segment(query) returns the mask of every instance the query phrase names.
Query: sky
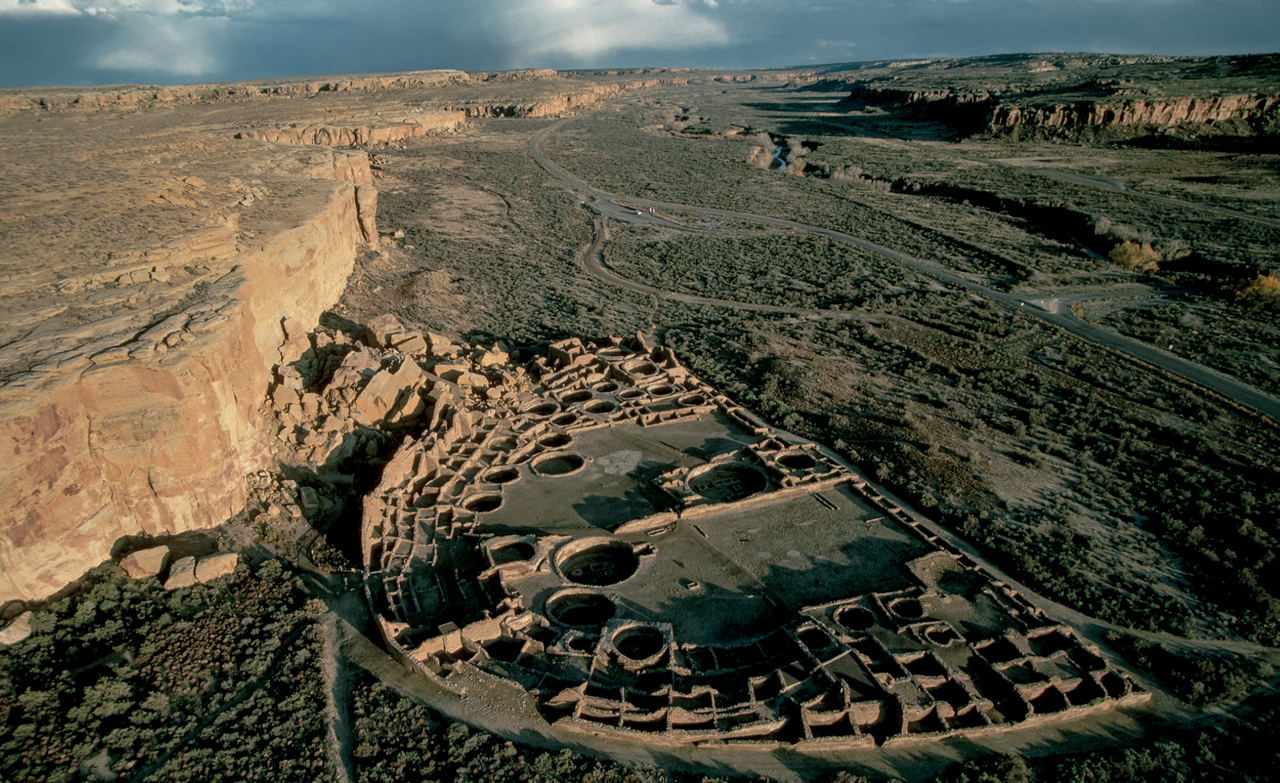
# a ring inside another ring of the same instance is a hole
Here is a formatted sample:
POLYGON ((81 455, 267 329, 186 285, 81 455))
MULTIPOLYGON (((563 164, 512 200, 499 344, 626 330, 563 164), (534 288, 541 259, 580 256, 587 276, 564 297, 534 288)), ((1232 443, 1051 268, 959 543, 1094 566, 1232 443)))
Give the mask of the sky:
POLYGON ((1195 55, 1274 52, 1280 50, 1280 0, 0 0, 0 87, 114 84, 175 84, 450 68, 472 71, 544 67, 559 69, 656 66, 760 68, 847 62, 1023 52, 1090 52, 1195 55))

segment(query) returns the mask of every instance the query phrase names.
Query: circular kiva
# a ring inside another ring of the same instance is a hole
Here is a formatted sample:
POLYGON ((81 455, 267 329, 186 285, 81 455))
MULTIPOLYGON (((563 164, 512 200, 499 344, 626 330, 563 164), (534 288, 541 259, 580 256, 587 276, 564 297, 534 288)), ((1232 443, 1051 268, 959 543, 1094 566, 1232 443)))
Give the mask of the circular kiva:
POLYGON ((645 396, 646 392, 644 390, 633 388, 629 388, 619 393, 618 398, 625 400, 633 400, 645 396))
POLYGON ((590 402, 583 406, 584 412, 594 415, 606 415, 611 414, 619 410, 619 406, 615 403, 609 400, 599 399, 590 402))
POLYGON ((485 471, 480 475, 480 480, 485 483, 503 485, 512 483, 519 480, 521 474, 517 467, 509 465, 495 467, 485 471))
POLYGON ((563 404, 570 405, 586 401, 592 398, 592 394, 590 390, 581 389, 565 393, 560 399, 563 404))
POLYGON ((537 444, 544 449, 551 450, 562 449, 572 443, 572 437, 565 433, 552 432, 537 439, 537 444))
POLYGON ((552 415, 560 410, 559 405, 555 402, 551 400, 543 400, 529 404, 521 409, 521 413, 536 417, 544 417, 552 415))
POLYGON ((832 645, 832 641, 829 636, 814 626, 807 626, 797 629, 797 638, 807 647, 811 650, 822 650, 832 645))
POLYGON ((676 403, 683 407, 694 407, 707 404, 707 398, 702 393, 694 393, 681 396, 676 403))
POLYGON ((614 648, 621 655, 635 662, 643 662, 651 659, 660 654, 666 646, 667 640, 661 631, 650 626, 640 625, 630 625, 615 631, 611 639, 614 648))
POLYGON ((495 566, 516 562, 528 561, 535 555, 535 549, 531 544, 525 541, 513 541, 508 543, 492 547, 489 551, 490 556, 495 566))
POLYGON ((619 359, 631 355, 631 352, 621 348, 611 347, 613 348, 605 348, 595 352, 598 357, 609 359, 619 359))
POLYGON ((905 619, 911 620, 923 618, 925 614, 925 610, 921 602, 913 598, 903 598, 892 601, 889 605, 889 610, 899 617, 905 619))
POLYGON ((634 377, 642 378, 657 374, 658 370, 657 366, 651 362, 644 360, 633 360, 622 365, 622 369, 634 377))
POLYGON ((578 421, 579 415, 573 412, 565 412, 556 415, 550 419, 550 423, 554 426, 561 427, 566 427, 571 425, 578 421))
POLYGON ((610 393, 615 391, 619 388, 617 383, 610 381, 606 381, 598 384, 593 387, 593 391, 600 393, 610 393))
POLYGON ((778 456, 777 461, 781 466, 789 470, 798 471, 810 470, 816 466, 817 462, 812 456, 802 451, 790 451, 782 454, 778 456))
POLYGON ((550 620, 566 627, 585 630, 598 630, 615 615, 616 605, 607 597, 597 592, 580 589, 565 589, 554 594, 546 601, 545 616, 550 620))
POLYGON ((752 466, 737 461, 715 465, 705 466, 689 475, 688 484, 691 491, 715 503, 726 503, 750 497, 765 489, 768 482, 764 475, 752 466))
POLYGON ((859 606, 846 606, 836 612, 834 618, 837 623, 848 630, 857 632, 869 629, 875 624, 875 616, 869 609, 859 606))
POLYGON ((503 500, 503 496, 499 493, 488 493, 474 494, 463 499, 461 505, 464 510, 476 513, 482 513, 496 510, 501 507, 503 500))
POLYGON ((530 468, 536 475, 548 477, 555 477, 571 475, 583 469, 585 465, 585 459, 579 454, 569 451, 553 451, 537 456, 530 464, 530 468))
POLYGON ((654 397, 661 397, 668 396, 675 393, 678 390, 673 385, 664 383, 653 386, 648 389, 649 393, 654 397))
POLYGON ((592 586, 605 586, 620 583, 633 575, 639 567, 639 559, 630 545, 622 541, 601 537, 593 537, 572 542, 562 547, 555 557, 555 563, 561 575, 569 582, 592 586))

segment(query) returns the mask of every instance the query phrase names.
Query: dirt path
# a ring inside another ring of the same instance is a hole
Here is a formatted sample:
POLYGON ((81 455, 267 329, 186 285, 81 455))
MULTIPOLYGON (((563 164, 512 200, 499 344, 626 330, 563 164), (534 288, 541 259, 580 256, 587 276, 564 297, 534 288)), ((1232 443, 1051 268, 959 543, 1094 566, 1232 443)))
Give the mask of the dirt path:
POLYGON ((345 656, 341 655, 338 625, 340 618, 334 611, 323 614, 321 621, 324 643, 324 657, 323 668, 325 680, 326 716, 328 720, 329 748, 338 783, 354 783, 354 773, 350 711, 350 693, 355 674, 345 656))
MULTIPOLYGON (((633 206, 673 209, 749 220, 822 234, 897 260, 923 273, 978 293, 1011 308, 1027 312, 1090 342, 1109 347, 1218 392, 1280 421, 1280 401, 1203 366, 1162 353, 1144 344, 1090 325, 1058 307, 1038 307, 1040 297, 1023 297, 996 291, 947 272, 932 264, 848 235, 779 218, 642 199, 625 198, 594 189, 545 158, 537 146, 541 138, 564 123, 557 123, 535 134, 530 143, 531 155, 550 172, 580 190, 584 207, 594 210, 595 241, 583 252, 579 262, 585 271, 603 281, 629 290, 675 301, 745 310, 837 319, 866 319, 870 314, 847 311, 810 310, 732 301, 668 291, 620 276, 603 264, 602 251, 608 240, 607 217, 634 223, 660 224, 678 230, 685 227, 633 206)), ((1105 650, 1104 634, 1114 630, 1164 645, 1198 652, 1261 656, 1280 669, 1280 649, 1245 641, 1191 639, 1170 634, 1139 631, 1114 625, 1045 598, 1003 572, 956 535, 921 515, 911 512, 928 529, 974 559, 997 579, 1006 582, 1053 618, 1075 627, 1105 650)), ((1164 706, 1188 717, 1198 713, 1174 701, 1164 706)), ((1060 301, 1100 297, 1105 293, 1058 296, 1060 301)), ((902 508, 912 508, 881 487, 876 488, 902 508)), ((1152 682, 1153 691, 1162 690, 1152 682)))

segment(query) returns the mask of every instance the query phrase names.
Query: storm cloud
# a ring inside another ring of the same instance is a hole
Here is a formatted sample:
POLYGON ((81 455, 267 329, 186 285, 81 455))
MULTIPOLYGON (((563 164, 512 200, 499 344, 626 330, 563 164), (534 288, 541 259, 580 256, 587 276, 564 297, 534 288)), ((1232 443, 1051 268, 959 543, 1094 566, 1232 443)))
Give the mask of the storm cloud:
POLYGON ((0 86, 178 83, 442 68, 500 70, 526 67, 577 68, 655 66, 753 68, 869 60, 1036 51, 1090 51, 1124 53, 1207 54, 1273 51, 1280 36, 1280 4, 1272 0, 833 0, 480 0, 468 3, 411 0, 0 0, 0 86))

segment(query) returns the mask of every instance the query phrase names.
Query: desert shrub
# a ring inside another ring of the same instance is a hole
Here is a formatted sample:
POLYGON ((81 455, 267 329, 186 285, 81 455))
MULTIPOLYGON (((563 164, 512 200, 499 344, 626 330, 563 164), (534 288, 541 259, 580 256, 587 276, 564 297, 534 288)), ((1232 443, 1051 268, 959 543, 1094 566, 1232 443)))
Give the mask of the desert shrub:
POLYGON ((1280 310, 1280 279, 1266 274, 1259 273, 1255 279, 1244 284, 1236 292, 1236 300, 1248 304, 1263 308, 1280 310))
POLYGON ((1140 667, 1154 675, 1179 698, 1198 707, 1207 707, 1239 698, 1253 686, 1262 672, 1259 662, 1253 659, 1226 653, 1197 654, 1169 649, 1158 644, 1126 634, 1112 631, 1107 634, 1108 643, 1140 667))
POLYGON ((1110 251, 1109 258, 1126 269, 1142 271, 1157 271, 1162 257, 1160 253, 1154 249, 1150 243, 1139 243, 1131 241, 1124 241, 1110 251))
POLYGON ((0 715, 7 730, 0 733, 0 780, 15 781, 72 780, 96 776, 92 768, 131 778, 142 774, 150 780, 317 779, 327 776, 320 672, 315 664, 321 642, 293 577, 277 567, 266 567, 256 577, 245 570, 215 583, 167 592, 156 579, 131 580, 112 562, 90 571, 77 594, 46 606, 29 639, 0 651, 0 715))

